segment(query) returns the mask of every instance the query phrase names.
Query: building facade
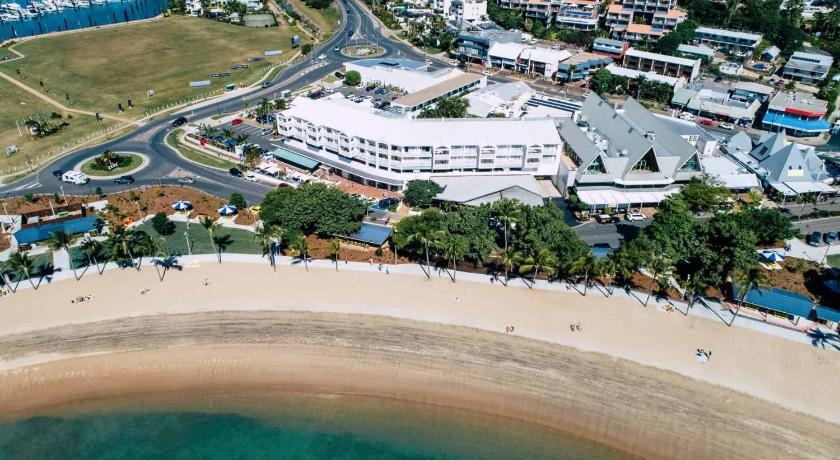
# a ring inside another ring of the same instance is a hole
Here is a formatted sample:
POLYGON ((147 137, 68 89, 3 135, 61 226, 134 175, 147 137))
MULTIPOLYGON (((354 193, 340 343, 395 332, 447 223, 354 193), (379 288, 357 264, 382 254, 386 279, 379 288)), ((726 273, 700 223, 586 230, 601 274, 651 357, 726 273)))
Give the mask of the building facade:
POLYGON ((715 49, 733 52, 744 53, 753 53, 763 38, 763 35, 744 32, 706 27, 698 27, 695 31, 695 42, 709 46, 715 49))
POLYGON ((773 132, 786 132, 789 136, 800 137, 807 137, 818 136, 829 131, 831 127, 830 123, 825 119, 827 112, 827 102, 819 99, 808 93, 794 92, 781 92, 771 99, 762 121, 762 129, 773 132))
POLYGON ((783 78, 798 81, 811 85, 818 85, 826 78, 834 60, 831 54, 814 48, 808 50, 795 52, 789 59, 783 68, 782 73, 783 78))
POLYGON ((698 76, 700 71, 701 61, 697 59, 689 59, 637 50, 631 47, 624 55, 623 63, 623 67, 648 72, 653 72, 663 75, 674 77, 682 77, 691 82, 698 76))

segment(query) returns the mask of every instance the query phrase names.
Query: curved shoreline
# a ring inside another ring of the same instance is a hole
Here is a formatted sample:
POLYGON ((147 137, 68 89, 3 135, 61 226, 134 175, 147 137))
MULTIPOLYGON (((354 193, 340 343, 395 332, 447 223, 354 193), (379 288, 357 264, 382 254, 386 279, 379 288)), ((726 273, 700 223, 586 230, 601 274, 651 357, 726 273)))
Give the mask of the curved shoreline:
POLYGON ((826 458, 831 455, 837 427, 802 414, 795 414, 761 400, 688 379, 674 373, 540 341, 472 329, 373 316, 296 312, 210 312, 170 316, 162 315, 74 325, 8 336, 0 347, 6 360, 23 351, 61 350, 68 354, 94 354, 0 373, 0 411, 6 418, 41 413, 70 402, 177 392, 197 398, 211 391, 274 391, 294 393, 369 396, 469 410, 513 418, 575 434, 639 456, 650 458, 736 458, 747 452, 759 459, 793 455, 803 458, 826 458))

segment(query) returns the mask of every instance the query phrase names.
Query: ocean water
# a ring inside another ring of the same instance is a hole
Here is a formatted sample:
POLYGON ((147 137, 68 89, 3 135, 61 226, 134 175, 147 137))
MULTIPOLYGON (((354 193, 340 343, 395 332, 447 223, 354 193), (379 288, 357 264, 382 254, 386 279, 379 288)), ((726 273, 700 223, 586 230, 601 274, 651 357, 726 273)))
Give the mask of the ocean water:
MULTIPOLYGON (((82 8, 68 8, 60 12, 46 13, 34 18, 22 20, 0 22, 0 41, 17 38, 54 32, 100 26, 149 18, 159 15, 168 8, 168 0, 113 0, 105 4, 98 4, 82 8)), ((29 2, 24 0, 18 0, 14 2, 27 8, 29 2)), ((12 3, 4 0, 0 0, 0 3, 12 3)))
POLYGON ((224 396, 219 394, 133 398, 123 401, 98 401, 66 406, 47 414, 0 423, 0 458, 21 459, 339 459, 576 459, 593 460, 630 458, 625 454, 580 438, 540 426, 506 418, 433 406, 373 398, 276 394, 224 396))

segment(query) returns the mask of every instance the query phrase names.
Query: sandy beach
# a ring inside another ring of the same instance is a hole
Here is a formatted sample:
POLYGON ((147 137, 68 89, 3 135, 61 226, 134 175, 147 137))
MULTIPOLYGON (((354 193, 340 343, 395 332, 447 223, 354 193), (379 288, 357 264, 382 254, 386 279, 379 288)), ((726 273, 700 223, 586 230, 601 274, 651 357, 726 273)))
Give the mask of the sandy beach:
POLYGON ((7 419, 44 411, 70 401, 159 392, 258 389, 313 393, 367 395, 452 406, 527 420, 581 435, 641 456, 668 458, 831 458, 840 438, 839 353, 705 319, 643 307, 630 299, 533 290, 403 275, 281 266, 275 274, 265 265, 225 263, 171 272, 162 284, 153 269, 114 271, 19 292, 0 301, 0 411, 7 419), (700 364, 694 354, 697 347, 714 351, 711 361, 700 364), (73 297, 91 294, 93 300, 71 304, 73 297), (580 322, 583 330, 572 332, 568 324, 580 322), (505 334, 506 326, 515 326, 514 334, 505 334))

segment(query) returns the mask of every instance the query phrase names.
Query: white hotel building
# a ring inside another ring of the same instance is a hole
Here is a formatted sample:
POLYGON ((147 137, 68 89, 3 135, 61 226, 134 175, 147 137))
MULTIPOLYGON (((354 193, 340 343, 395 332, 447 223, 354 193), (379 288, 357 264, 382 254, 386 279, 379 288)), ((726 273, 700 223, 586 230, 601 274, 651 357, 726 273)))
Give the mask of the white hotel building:
POLYGON ((335 169, 340 175, 365 184, 391 190, 400 190, 408 180, 425 179, 432 175, 501 175, 526 173, 535 176, 556 176, 561 160, 562 142, 553 119, 414 119, 378 110, 366 103, 356 104, 338 95, 316 100, 303 97, 296 98, 288 109, 276 115, 278 133, 285 136, 285 144, 335 169))

